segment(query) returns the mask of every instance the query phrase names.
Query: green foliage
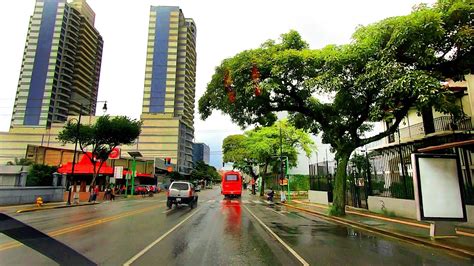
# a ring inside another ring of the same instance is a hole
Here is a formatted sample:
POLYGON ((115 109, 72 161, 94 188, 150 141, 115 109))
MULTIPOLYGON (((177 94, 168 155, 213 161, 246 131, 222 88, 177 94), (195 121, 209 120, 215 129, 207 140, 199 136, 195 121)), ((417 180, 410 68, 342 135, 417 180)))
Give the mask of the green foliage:
POLYGON ((138 120, 129 118, 125 116, 119 116, 111 118, 110 116, 106 115, 98 118, 95 124, 90 125, 76 124, 78 122, 68 121, 58 136, 58 140, 64 143, 73 143, 77 140, 81 150, 84 151, 87 149, 91 152, 92 156, 86 153, 85 154, 94 166, 94 173, 91 185, 95 184, 96 178, 102 164, 107 159, 114 148, 121 145, 128 145, 133 143, 138 137, 140 135, 142 122, 138 120), (96 159, 100 159, 101 163, 97 168, 95 163, 96 159))
POLYGON ((371 183, 371 187, 372 191, 375 195, 382 193, 385 189, 385 182, 383 181, 373 181, 372 179, 371 183))
POLYGON ((55 166, 51 166, 40 164, 33 164, 30 168, 27 177, 26 186, 52 186, 53 178, 53 173, 57 171, 57 167, 55 166))
POLYGON ((280 153, 280 127, 281 129, 281 142, 282 154, 288 157, 289 167, 295 167, 297 163, 298 150, 303 150, 308 157, 315 149, 314 143, 308 134, 301 130, 297 129, 289 124, 287 120, 282 120, 269 127, 260 127, 247 131, 242 135, 231 135, 225 138, 223 142, 224 162, 233 162, 235 167, 255 178, 259 174, 253 172, 253 166, 258 165, 262 165, 265 170, 268 165, 274 173, 280 172, 280 161, 277 157, 280 153))
POLYGON ((180 172, 174 171, 172 173, 171 171, 168 175, 169 178, 175 181, 180 180, 184 180, 184 176, 179 173, 180 172))
POLYGON ((392 197, 404 199, 414 199, 414 191, 413 182, 412 178, 408 176, 409 177, 405 177, 406 187, 405 189, 405 184, 403 180, 403 177, 401 177, 399 182, 392 182, 389 189, 392 197))
POLYGON ((11 161, 9 161, 5 164, 8 165, 20 165, 27 166, 33 164, 33 162, 32 161, 25 158, 20 158, 19 160, 16 156, 13 162, 11 161))
POLYGON ((221 180, 221 178, 215 167, 208 165, 203 161, 198 161, 195 166, 191 173, 191 179, 198 180, 202 180, 200 179, 207 180, 211 180, 217 182, 221 180))
POLYGON ((291 175, 289 184, 290 186, 290 190, 293 191, 306 191, 310 189, 309 176, 310 175, 291 175))
MULTIPOLYGON (((354 149, 392 134, 411 108, 421 109, 432 106, 440 112, 451 113, 458 117, 462 115, 459 107, 454 104, 452 93, 441 85, 440 81, 450 78, 458 78, 465 73, 474 72, 474 6, 466 0, 441 0, 432 7, 421 5, 405 16, 393 17, 357 29, 349 45, 329 45, 321 49, 312 50, 296 31, 282 35, 279 42, 270 40, 258 48, 244 51, 223 61, 217 68, 204 94, 199 100, 199 111, 203 119, 209 117, 213 110, 220 110, 231 117, 232 121, 243 127, 253 124, 269 126, 277 120, 276 112, 287 111, 291 122, 296 126, 316 134, 322 132, 323 143, 329 143, 336 152, 337 163, 348 158, 354 149), (383 121, 392 121, 392 126, 385 131, 370 137, 363 137, 372 128, 370 122, 383 121), (228 98, 223 84, 224 74, 227 70, 232 78, 232 86, 236 96, 232 103, 228 98), (257 67, 261 75, 259 85, 262 93, 258 96, 254 94, 254 83, 251 76, 253 66, 257 67), (321 102, 314 95, 329 95, 330 102, 321 102)), ((335 183, 335 204, 336 212, 344 213, 345 168, 338 167, 335 183)))

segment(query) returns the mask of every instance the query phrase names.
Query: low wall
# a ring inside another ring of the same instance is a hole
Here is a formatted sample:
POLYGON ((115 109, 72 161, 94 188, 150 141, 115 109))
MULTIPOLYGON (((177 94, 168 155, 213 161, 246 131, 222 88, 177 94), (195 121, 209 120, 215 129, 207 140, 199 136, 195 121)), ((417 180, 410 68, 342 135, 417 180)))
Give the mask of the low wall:
MULTIPOLYGON (((415 200, 411 200, 392 198, 385 197, 369 196, 368 199, 368 205, 369 211, 378 213, 382 213, 382 204, 388 212, 394 212, 395 216, 408 218, 417 220, 415 200)), ((458 223, 459 225, 463 225, 471 227, 474 227, 474 206, 470 205, 466 205, 467 219, 468 221, 465 223, 458 223)))
POLYGON ((310 190, 308 192, 308 199, 310 202, 322 204, 327 205, 329 204, 328 199, 328 192, 324 191, 320 191, 310 190))
POLYGON ((42 197, 44 202, 58 202, 63 201, 64 187, 58 187, 48 186, 46 187, 0 187, 0 205, 11 205, 31 203, 35 203, 38 196, 42 197))
POLYGON ((389 212, 393 212, 396 216, 408 218, 413 219, 417 219, 415 201, 413 200, 401 199, 384 197, 370 196, 368 198, 368 205, 369 211, 373 212, 382 213, 383 206, 389 212))

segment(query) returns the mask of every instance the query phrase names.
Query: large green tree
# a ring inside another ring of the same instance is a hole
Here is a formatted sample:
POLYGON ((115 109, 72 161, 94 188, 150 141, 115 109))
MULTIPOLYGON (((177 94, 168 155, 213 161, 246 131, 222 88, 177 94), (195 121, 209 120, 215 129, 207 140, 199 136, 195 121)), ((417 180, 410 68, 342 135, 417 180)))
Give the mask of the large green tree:
POLYGON ((199 180, 203 180, 219 182, 221 178, 215 167, 211 166, 207 164, 203 161, 197 161, 195 166, 191 173, 191 178, 194 179, 199 180))
POLYGON ((279 42, 269 40, 256 49, 247 50, 225 60, 217 67, 204 95, 199 99, 199 111, 203 119, 209 117, 213 110, 220 110, 229 115, 233 121, 243 127, 252 124, 269 125, 276 122, 276 112, 287 111, 291 120, 297 127, 309 130, 315 134, 322 133, 322 142, 330 144, 335 151, 338 163, 331 214, 341 215, 345 213, 346 168, 351 154, 356 148, 385 137, 395 132, 400 122, 411 108, 422 110, 433 107, 439 111, 459 115, 459 110, 452 103, 453 94, 439 83, 447 78, 458 78, 465 73, 473 72, 474 61, 474 7, 468 0, 441 0, 432 7, 421 5, 415 8, 410 15, 389 18, 357 29, 353 35, 351 43, 344 45, 329 45, 321 49, 312 50, 296 31, 283 34, 279 42), (384 131, 366 138, 366 133, 371 130, 371 122, 388 121, 390 126, 384 131), (253 75, 255 67, 260 75, 253 75), (324 95, 324 100, 319 99, 319 95, 324 95))
MULTIPOLYGON (((294 167, 297 163, 298 152, 303 151, 309 157, 316 147, 309 134, 293 126, 285 119, 267 127, 259 127, 247 131, 241 135, 231 135, 224 139, 223 146, 224 162, 232 162, 234 167, 250 175, 255 179, 260 174, 255 171, 255 166, 261 166, 263 175, 266 175, 270 166, 271 172, 280 172, 280 161, 278 157, 281 155, 288 157, 289 167, 294 167)), ((262 177, 262 189, 265 185, 262 177)), ((260 192, 263 194, 263 188, 260 192)))
POLYGON ((137 139, 141 132, 141 121, 135 119, 131 119, 125 116, 121 116, 111 117, 106 115, 98 118, 94 124, 87 125, 81 124, 78 126, 77 122, 72 121, 68 121, 58 136, 58 140, 64 143, 75 143, 77 139, 81 151, 85 152, 84 155, 89 159, 93 166, 93 177, 91 183, 91 187, 95 184, 97 176, 103 164, 108 158, 113 149, 121 145, 127 145, 131 144, 137 139))

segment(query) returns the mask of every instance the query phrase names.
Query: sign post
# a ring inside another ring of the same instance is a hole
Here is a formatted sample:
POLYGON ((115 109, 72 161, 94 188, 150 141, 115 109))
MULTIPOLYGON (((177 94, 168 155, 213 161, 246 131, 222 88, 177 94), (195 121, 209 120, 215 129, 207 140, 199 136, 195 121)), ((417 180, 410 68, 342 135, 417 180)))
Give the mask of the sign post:
POLYGON ((415 195, 415 201, 417 209, 417 219, 431 222, 430 229, 430 236, 433 238, 451 236, 456 236, 455 227, 454 222, 463 222, 467 221, 466 211, 464 197, 464 186, 461 168, 459 160, 456 155, 448 154, 412 154, 413 176, 415 195))

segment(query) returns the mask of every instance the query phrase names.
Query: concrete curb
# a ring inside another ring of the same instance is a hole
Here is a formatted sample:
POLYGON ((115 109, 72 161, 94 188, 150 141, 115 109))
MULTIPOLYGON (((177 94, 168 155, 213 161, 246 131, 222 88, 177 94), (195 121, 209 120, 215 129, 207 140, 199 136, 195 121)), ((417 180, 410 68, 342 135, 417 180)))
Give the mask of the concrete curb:
POLYGON ((93 205, 99 204, 101 203, 83 203, 85 204, 71 205, 65 205, 53 206, 39 207, 23 209, 17 210, 16 213, 35 212, 33 211, 49 210, 53 209, 66 208, 77 207, 93 205))
POLYGON ((445 250, 451 252, 455 253, 464 257, 474 258, 474 251, 470 250, 467 250, 443 244, 430 241, 416 237, 394 232, 376 228, 372 227, 359 223, 348 220, 338 217, 328 215, 320 212, 314 211, 299 207, 283 203, 275 203, 277 204, 296 209, 305 212, 313 214, 324 219, 360 229, 374 233, 394 238, 416 244, 420 244, 422 245, 445 250))

